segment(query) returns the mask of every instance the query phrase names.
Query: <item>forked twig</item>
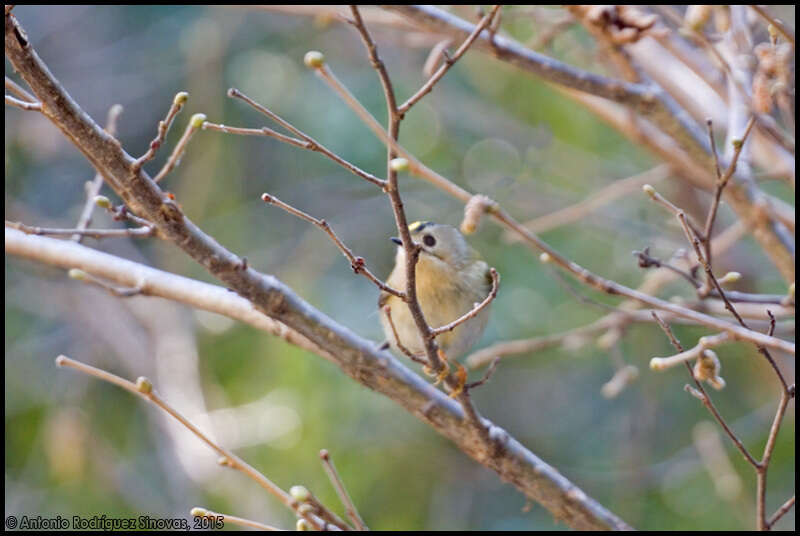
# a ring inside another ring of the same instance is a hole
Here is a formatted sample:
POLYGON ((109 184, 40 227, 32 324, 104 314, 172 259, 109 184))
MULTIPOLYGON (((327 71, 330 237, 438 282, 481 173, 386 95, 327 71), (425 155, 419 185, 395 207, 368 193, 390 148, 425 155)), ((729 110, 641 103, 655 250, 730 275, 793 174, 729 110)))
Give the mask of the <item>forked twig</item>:
POLYGON ((269 194, 265 193, 260 198, 266 203, 274 205, 299 218, 311 223, 324 231, 328 235, 338 248, 349 261, 353 270, 357 274, 361 274, 371 281, 382 290, 402 299, 405 297, 404 293, 391 287, 378 278, 366 267, 363 257, 356 257, 352 252, 341 240, 335 233, 328 222, 323 219, 318 219, 288 204, 269 194))
POLYGON ((353 523, 357 530, 361 531, 368 530, 366 525, 358 513, 356 508, 335 467, 328 451, 324 449, 319 453, 324 468, 329 478, 345 508, 347 515, 353 523))

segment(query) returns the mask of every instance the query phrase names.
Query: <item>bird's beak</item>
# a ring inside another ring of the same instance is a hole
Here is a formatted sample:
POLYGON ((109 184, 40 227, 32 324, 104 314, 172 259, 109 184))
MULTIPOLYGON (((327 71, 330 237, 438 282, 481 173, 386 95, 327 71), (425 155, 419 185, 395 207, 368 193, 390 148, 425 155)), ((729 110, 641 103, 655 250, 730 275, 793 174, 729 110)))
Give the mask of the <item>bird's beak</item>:
POLYGON ((398 245, 402 245, 402 242, 400 238, 396 237, 390 237, 390 240, 396 244, 398 245))

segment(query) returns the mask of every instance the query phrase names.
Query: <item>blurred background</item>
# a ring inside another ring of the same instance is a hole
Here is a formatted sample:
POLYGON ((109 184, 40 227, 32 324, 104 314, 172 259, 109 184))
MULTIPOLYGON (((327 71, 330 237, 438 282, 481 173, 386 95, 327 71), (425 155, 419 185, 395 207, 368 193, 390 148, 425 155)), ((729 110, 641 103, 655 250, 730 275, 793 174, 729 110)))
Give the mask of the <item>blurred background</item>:
MULTIPOLYGON (((391 401, 356 384, 328 362, 248 326, 156 298, 121 299, 68 278, 63 270, 5 257, 5 514, 185 517, 194 505, 287 528, 295 526, 290 513, 243 475, 216 465, 216 455, 163 413, 118 388, 53 365, 61 353, 131 379, 144 374, 178 410, 284 488, 301 483, 338 510, 338 502, 318 460, 318 450, 328 448, 363 518, 372 529, 562 529, 541 506, 534 504, 391 401)), ((355 30, 320 12, 315 17, 257 8, 16 6, 14 11, 42 59, 82 108, 102 125, 111 105, 122 104, 118 136, 128 154, 143 154, 178 90, 191 96, 149 172, 158 171, 193 113, 206 113, 209 121, 243 127, 274 126, 248 106, 224 96, 228 87, 237 87, 349 161, 379 176, 385 175, 385 148, 301 61, 308 49, 324 51, 329 66, 372 113, 385 120, 382 91, 355 30)), ((481 411, 605 506, 638 529, 752 529, 756 476, 698 401, 682 390, 689 377, 681 367, 657 374, 647 368, 650 357, 674 354, 662 332, 654 325, 633 325, 613 350, 600 349, 592 338, 501 361, 493 380, 473 393, 481 411), (625 364, 639 367, 639 377, 613 398, 602 397, 601 388, 625 364), (703 447, 726 463, 707 463, 703 447)), ((388 199, 376 188, 319 155, 270 140, 202 131, 194 137, 180 166, 163 183, 195 223, 258 270, 275 275, 313 305, 366 338, 383 341, 376 312, 377 288, 352 270, 324 232, 258 199, 265 191, 329 223, 378 276, 387 276, 393 264, 395 228, 388 199)), ((429 166, 469 190, 488 194, 522 222, 572 205, 620 179, 650 170, 661 163, 585 110, 530 75, 471 50, 409 114, 401 129, 401 143, 429 166)), ((5 107, 5 218, 35 226, 74 227, 85 200, 84 183, 95 175, 83 156, 41 115, 5 107)), ((508 240, 498 226, 486 223, 469 240, 503 277, 488 329, 477 348, 504 340, 544 335, 587 324, 606 313, 568 293, 532 250, 508 240)), ((652 254, 665 259, 687 244, 673 218, 635 189, 574 221, 542 232, 541 237, 570 258, 601 275, 635 287, 645 275, 630 252, 650 246, 652 254)), ((749 345, 727 345, 718 349, 728 387, 712 394, 717 406, 750 450, 760 453, 778 400, 775 374, 749 345)), ((550 20, 506 8, 502 31, 559 59, 601 73, 597 47, 580 24, 568 25, 548 43, 537 42, 563 12, 552 8, 550 20)), ((372 32, 402 100, 424 83, 423 64, 437 39, 400 28, 371 25, 372 32)), ((85 245, 210 283, 210 276, 177 248, 155 240, 85 239, 85 245)), ((787 286, 749 235, 715 259, 718 274, 733 269, 744 274, 737 290, 783 294, 787 286)), ((409 217, 459 225, 464 206, 423 181, 402 174, 400 185, 409 217)), ((795 405, 791 402, 768 474, 767 511, 772 512, 795 491, 795 405)), ((684 206, 706 207, 710 196, 668 176, 655 184, 662 193, 684 206)), ((755 170, 764 190, 793 203, 791 187, 755 170)), ((708 330, 676 325, 675 334, 689 347, 708 330)), ((692 298, 693 290, 677 281, 660 294, 692 298)), ((723 230, 736 220, 724 204, 715 229, 723 230)), ((794 382, 794 359, 776 356, 789 381, 794 382)), ((93 225, 101 229, 120 225, 98 210, 93 225)), ((785 21, 794 21, 794 7, 772 8, 785 21)), ((794 529, 794 509, 775 528, 794 529)), ((474 21, 474 8, 461 7, 455 13, 474 21)), ((580 287, 597 302, 616 302, 580 287)))

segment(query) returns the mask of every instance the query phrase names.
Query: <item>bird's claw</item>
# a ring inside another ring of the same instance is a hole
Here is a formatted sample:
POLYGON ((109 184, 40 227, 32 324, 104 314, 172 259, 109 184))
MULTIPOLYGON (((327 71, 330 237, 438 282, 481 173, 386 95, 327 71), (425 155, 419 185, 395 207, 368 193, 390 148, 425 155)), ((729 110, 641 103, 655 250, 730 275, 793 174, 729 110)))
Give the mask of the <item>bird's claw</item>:
POLYGON ((456 374, 457 382, 458 382, 456 386, 449 395, 450 398, 455 398, 459 396, 464 390, 466 384, 467 378, 467 369, 457 362, 456 364, 457 368, 456 374))

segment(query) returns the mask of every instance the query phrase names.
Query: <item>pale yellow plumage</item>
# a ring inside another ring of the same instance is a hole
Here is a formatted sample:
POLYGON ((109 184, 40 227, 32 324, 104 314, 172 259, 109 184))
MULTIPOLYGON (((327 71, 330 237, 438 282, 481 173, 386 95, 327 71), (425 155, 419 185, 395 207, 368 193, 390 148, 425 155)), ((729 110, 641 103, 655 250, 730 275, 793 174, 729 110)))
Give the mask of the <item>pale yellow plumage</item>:
MULTIPOLYGON (((416 281, 417 297, 426 320, 432 328, 443 326, 462 316, 487 297, 491 289, 492 281, 488 266, 469 245, 459 231, 450 226, 426 222, 417 222, 409 226, 412 239, 423 248, 416 266, 416 281)), ((392 320, 402 345, 414 354, 421 357, 425 354, 422 340, 407 305, 399 297, 383 292, 379 298, 380 316, 384 332, 393 350, 399 351, 396 341, 384 309, 388 305, 391 309, 392 320)), ((488 307, 474 317, 436 339, 441 350, 452 360, 466 353, 480 338, 488 320, 488 307)), ((395 266, 387 281, 387 285, 405 292, 406 282, 405 250, 398 246, 395 266)))

